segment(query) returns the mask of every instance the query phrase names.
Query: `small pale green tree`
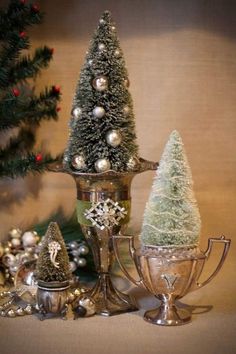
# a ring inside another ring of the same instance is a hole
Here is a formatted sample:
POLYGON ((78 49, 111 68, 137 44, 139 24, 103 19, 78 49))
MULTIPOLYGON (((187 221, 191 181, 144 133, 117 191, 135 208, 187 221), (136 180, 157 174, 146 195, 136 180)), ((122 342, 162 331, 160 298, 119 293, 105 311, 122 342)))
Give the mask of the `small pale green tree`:
POLYGON ((143 245, 166 246, 197 245, 199 239, 201 224, 199 210, 194 195, 192 187, 193 183, 190 169, 184 149, 181 137, 177 131, 173 131, 170 136, 163 153, 157 173, 153 184, 151 193, 145 209, 144 218, 141 234, 141 241, 143 245))

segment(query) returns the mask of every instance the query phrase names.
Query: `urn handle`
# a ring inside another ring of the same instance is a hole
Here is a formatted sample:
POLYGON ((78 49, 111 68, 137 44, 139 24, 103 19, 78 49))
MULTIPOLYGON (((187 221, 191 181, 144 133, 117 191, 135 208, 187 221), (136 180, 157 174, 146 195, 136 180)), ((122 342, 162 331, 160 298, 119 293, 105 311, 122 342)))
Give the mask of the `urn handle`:
POLYGON ((200 288, 208 284, 218 273, 222 267, 226 258, 227 255, 230 247, 231 241, 230 239, 225 239, 225 237, 223 236, 219 238, 209 238, 208 241, 208 246, 206 252, 205 250, 205 255, 207 259, 208 259, 212 251, 213 245, 215 243, 222 243, 224 246, 221 258, 216 268, 213 272, 208 278, 208 279, 204 281, 201 283, 197 283, 197 287, 200 288))
POLYGON ((136 251, 134 245, 134 236, 130 236, 126 235, 127 236, 121 235, 114 235, 112 236, 114 252, 119 265, 121 269, 128 279, 137 286, 139 286, 143 284, 142 277, 137 260, 135 254, 136 251), (140 279, 139 280, 135 280, 129 273, 126 268, 123 264, 120 258, 119 247, 118 249, 117 241, 120 240, 125 240, 123 239, 129 240, 129 252, 132 259, 135 265, 137 270, 140 277, 140 279))

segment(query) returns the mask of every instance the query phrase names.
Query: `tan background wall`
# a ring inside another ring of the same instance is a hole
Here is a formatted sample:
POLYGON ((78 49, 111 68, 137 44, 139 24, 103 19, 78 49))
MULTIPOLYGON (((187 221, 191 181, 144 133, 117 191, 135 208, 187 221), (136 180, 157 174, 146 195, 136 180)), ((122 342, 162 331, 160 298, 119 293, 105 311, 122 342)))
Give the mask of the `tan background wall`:
MULTIPOLYGON (((235 229, 235 216, 236 136, 236 30, 234 1, 168 0, 121 0, 117 1, 67 0, 42 0, 38 2, 46 14, 45 23, 32 31, 32 39, 34 47, 45 43, 55 48, 54 62, 40 79, 41 85, 55 83, 62 87, 63 97, 59 121, 42 124, 38 134, 38 146, 48 149, 53 153, 58 153, 64 149, 67 139, 67 124, 70 114, 72 99, 79 73, 89 41, 101 13, 106 9, 110 9, 117 24, 119 37, 125 56, 131 83, 130 89, 134 100, 137 130, 141 155, 149 159, 158 160, 170 132, 174 129, 178 129, 183 138, 195 181, 195 190, 201 212, 203 225, 203 244, 209 235, 218 235, 224 233, 232 236, 235 229)), ((29 177, 24 180, 0 181, 1 204, 0 209, 0 238, 4 239, 7 231, 11 227, 27 228, 33 223, 44 219, 61 207, 67 217, 72 214, 75 203, 75 188, 73 180, 68 176, 49 173, 39 177, 29 177)), ((150 172, 137 177, 133 185, 133 211, 132 224, 135 230, 139 229, 144 206, 150 189, 153 173, 150 172)), ((0 6, 7 2, 2 0, 0 6)))

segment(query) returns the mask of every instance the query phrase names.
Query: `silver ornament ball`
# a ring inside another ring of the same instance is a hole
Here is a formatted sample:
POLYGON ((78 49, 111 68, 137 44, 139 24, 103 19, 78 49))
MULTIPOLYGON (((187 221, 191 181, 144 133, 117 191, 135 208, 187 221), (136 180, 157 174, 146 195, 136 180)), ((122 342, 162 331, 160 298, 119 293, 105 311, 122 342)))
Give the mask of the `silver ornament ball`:
POLYGON ((126 117, 128 115, 130 111, 130 107, 127 105, 128 106, 124 106, 123 111, 126 117))
POLYGON ((94 108, 93 111, 93 116, 95 116, 97 118, 101 118, 105 115, 105 111, 103 107, 98 106, 94 108))
POLYGON ((86 266, 87 262, 85 258, 78 258, 76 264, 77 262, 78 267, 80 267, 81 268, 86 266))
POLYGON ((102 75, 101 75, 97 77, 92 81, 92 85, 94 89, 100 92, 107 90, 108 86, 108 80, 106 76, 102 75))
POLYGON ((14 255, 10 253, 5 254, 2 258, 2 261, 3 265, 7 266, 5 267, 10 267, 15 265, 16 259, 14 255))
POLYGON ((81 245, 79 248, 79 254, 82 255, 87 255, 89 252, 89 248, 85 245, 81 245))
POLYGON ((75 169, 79 170, 85 168, 86 165, 84 160, 83 156, 79 155, 74 155, 73 159, 72 160, 72 165, 75 169))
POLYGON ((110 161, 105 158, 100 158, 102 159, 98 159, 95 163, 95 168, 98 173, 106 172, 106 171, 110 170, 111 166, 110 161))
POLYGON ((98 48, 100 52, 105 50, 106 48, 105 44, 101 43, 99 43, 98 46, 98 48))
POLYGON ((107 132, 106 136, 106 140, 107 144, 115 148, 116 147, 120 145, 122 141, 122 137, 120 131, 118 130, 111 130, 107 132))
POLYGON ((71 251, 71 254, 76 257, 77 256, 81 255, 80 254, 80 253, 79 249, 75 249, 71 251))
POLYGON ((115 56, 118 57, 120 56, 120 52, 117 48, 114 53, 115 56))
POLYGON ((69 264, 70 271, 73 272, 77 269, 77 265, 74 261, 70 261, 69 264))
POLYGON ((73 250, 78 249, 79 245, 77 241, 70 241, 68 244, 69 248, 73 250))
POLYGON ((81 116, 82 112, 82 109, 79 107, 77 107, 73 109, 72 112, 73 117, 77 119, 81 116))
POLYGON ((99 21, 100 24, 103 25, 105 24, 105 20, 101 18, 99 21))
POLYGON ((28 231, 24 233, 22 237, 22 242, 24 247, 31 247, 36 245, 37 241, 37 237, 34 231, 28 231))
POLYGON ((93 65, 93 60, 91 59, 88 60, 88 65, 91 66, 93 65))

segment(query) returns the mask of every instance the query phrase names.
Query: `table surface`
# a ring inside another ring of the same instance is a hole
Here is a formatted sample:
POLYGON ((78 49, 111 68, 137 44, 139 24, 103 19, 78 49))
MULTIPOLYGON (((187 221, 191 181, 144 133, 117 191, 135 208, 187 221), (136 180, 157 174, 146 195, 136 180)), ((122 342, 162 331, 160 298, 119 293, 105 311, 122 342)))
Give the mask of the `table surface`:
MULTIPOLYGON (((236 288, 235 275, 236 263, 235 256, 235 247, 232 245, 228 258, 218 276, 207 286, 199 290, 186 295, 181 301, 189 306, 192 311, 192 322, 183 326, 165 327, 153 325, 144 321, 142 317, 145 310, 157 307, 157 300, 143 289, 133 287, 124 279, 117 276, 114 280, 121 291, 126 291, 134 295, 140 307, 139 311, 119 315, 111 317, 94 316, 89 318, 81 318, 74 321, 71 313, 69 313, 67 322, 55 317, 41 322, 35 315, 16 318, 0 318, 0 354, 28 354, 47 353, 68 354, 73 353, 88 354, 92 353, 115 354, 125 353, 130 354, 158 353, 173 354, 188 353, 227 354, 236 353, 236 309, 235 292, 236 288)), ((218 260, 220 253, 217 249, 207 263, 206 273, 211 271, 218 260)))

